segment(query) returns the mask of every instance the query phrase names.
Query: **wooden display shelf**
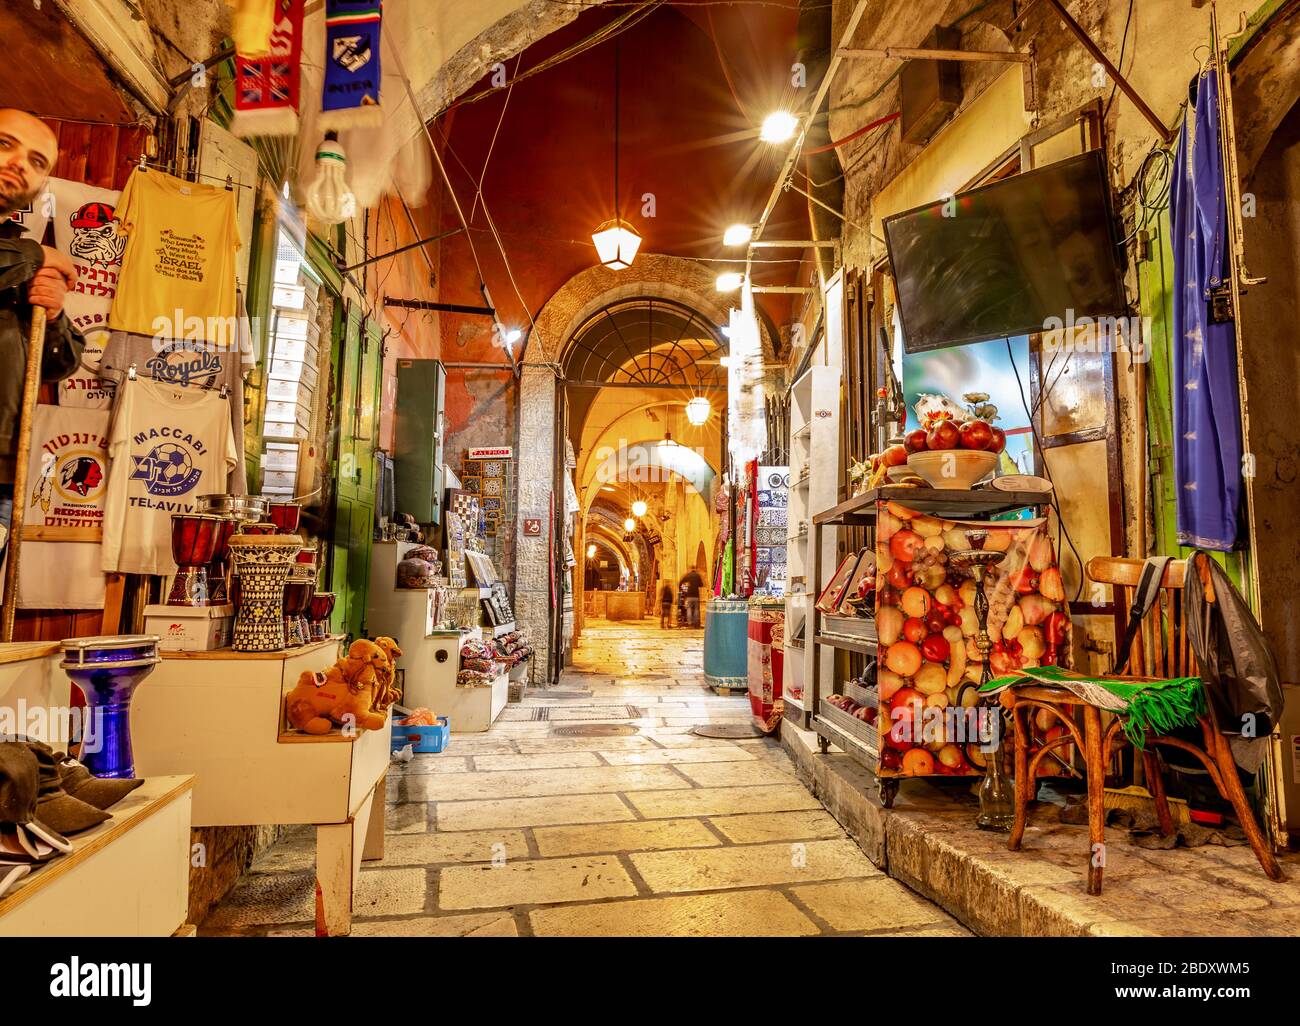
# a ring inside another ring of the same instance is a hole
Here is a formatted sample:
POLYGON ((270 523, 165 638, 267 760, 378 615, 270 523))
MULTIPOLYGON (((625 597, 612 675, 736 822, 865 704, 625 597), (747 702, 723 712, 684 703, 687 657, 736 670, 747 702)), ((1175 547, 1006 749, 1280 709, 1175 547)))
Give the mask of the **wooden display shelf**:
POLYGON ((10 643, 0 643, 0 665, 2 665, 43 658, 60 653, 62 645, 58 642, 14 642, 10 643))
POLYGON ((876 519, 875 505, 881 501, 896 501, 916 511, 952 519, 994 515, 1051 502, 1050 492, 1006 492, 993 489, 955 490, 887 485, 866 491, 814 516, 813 520, 816 525, 870 526, 876 519))
POLYGON ((187 913, 190 859, 191 795, 196 779, 190 774, 147 777, 143 784, 108 810, 113 818, 69 838, 74 850, 47 863, 22 879, 0 901, 0 936, 16 937, 99 936, 170 936, 183 927, 187 913))
POLYGON ((320 655, 327 664, 333 661, 333 653, 345 635, 337 634, 328 636, 326 640, 313 642, 297 647, 261 652, 248 652, 236 650, 228 647, 203 651, 160 651, 159 655, 165 660, 196 660, 205 661, 214 660, 221 661, 236 660, 281 661, 297 658, 306 655, 320 655))

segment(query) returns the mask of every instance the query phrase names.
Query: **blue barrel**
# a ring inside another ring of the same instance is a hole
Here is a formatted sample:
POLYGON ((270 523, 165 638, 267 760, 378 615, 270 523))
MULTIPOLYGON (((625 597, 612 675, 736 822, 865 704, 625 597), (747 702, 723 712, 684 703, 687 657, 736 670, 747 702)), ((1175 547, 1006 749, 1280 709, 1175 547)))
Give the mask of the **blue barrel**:
POLYGON ((707 603, 704 630, 704 672, 706 683, 712 687, 748 691, 748 604, 746 600, 712 599, 707 603))

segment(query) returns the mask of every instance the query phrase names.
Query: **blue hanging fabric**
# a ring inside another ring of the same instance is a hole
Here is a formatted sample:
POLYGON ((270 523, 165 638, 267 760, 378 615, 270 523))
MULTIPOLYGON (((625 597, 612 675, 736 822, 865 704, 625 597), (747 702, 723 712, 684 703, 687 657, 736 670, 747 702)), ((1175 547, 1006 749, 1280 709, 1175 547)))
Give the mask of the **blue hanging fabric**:
POLYGON ((1171 193, 1172 242, 1175 284, 1172 389, 1177 538, 1181 545, 1228 552, 1236 544, 1243 482, 1242 445, 1235 326, 1232 322, 1216 323, 1212 318, 1211 292, 1223 285, 1229 273, 1226 245, 1228 227, 1220 142, 1217 71, 1203 72, 1194 83, 1177 150, 1171 193))

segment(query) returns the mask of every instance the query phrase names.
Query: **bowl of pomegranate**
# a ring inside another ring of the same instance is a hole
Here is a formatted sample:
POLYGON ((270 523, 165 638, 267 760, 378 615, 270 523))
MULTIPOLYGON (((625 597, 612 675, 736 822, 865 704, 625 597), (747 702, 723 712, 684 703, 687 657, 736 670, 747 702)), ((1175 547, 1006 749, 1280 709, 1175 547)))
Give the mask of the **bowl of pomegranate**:
POLYGON ((1000 429, 981 419, 974 418, 958 423, 951 419, 939 419, 928 428, 917 429, 906 436, 907 466, 934 488, 945 490, 970 490, 975 484, 995 471, 999 461, 999 455, 1005 446, 1005 435, 1000 429))

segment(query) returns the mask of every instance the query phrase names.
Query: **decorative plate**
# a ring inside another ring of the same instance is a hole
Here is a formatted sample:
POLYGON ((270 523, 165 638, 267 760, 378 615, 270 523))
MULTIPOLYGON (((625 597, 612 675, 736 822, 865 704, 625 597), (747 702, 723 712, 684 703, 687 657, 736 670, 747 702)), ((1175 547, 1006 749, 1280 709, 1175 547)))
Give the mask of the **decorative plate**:
POLYGON ((499 496, 503 495, 504 489, 504 483, 501 478, 483 477, 481 492, 484 496, 499 496))
POLYGON ((504 477, 504 463, 500 461, 487 461, 482 464, 482 472, 484 477, 491 477, 500 478, 504 477))

